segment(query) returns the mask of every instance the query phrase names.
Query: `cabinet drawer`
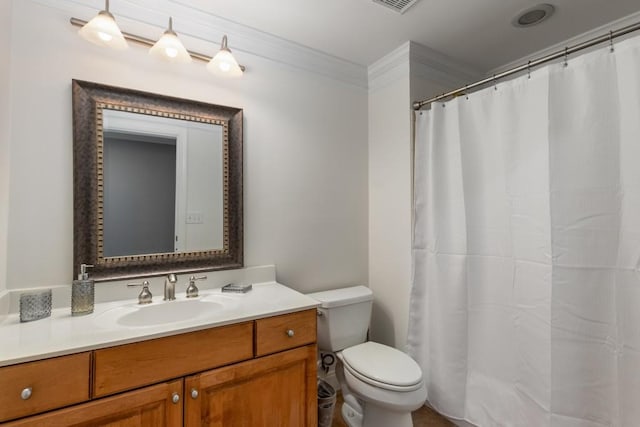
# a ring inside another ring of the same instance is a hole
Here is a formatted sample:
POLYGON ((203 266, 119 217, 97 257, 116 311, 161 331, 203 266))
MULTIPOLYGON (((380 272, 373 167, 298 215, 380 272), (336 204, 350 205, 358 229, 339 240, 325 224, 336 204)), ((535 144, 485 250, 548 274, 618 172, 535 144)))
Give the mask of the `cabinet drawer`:
POLYGON ((162 383, 109 397, 88 402, 30 417, 23 418, 6 424, 6 427, 65 427, 74 426, 79 427, 108 426, 112 427, 139 426, 168 427, 178 427, 182 425, 183 413, 183 400, 182 396, 183 386, 183 380, 179 379, 166 383, 162 383), (173 400, 175 394, 179 399, 175 404, 173 400))
POLYGON ((256 320, 256 357, 316 342, 316 309, 256 320))
POLYGON ((0 368, 0 421, 11 419, 56 408, 88 400, 89 396, 90 352, 78 354, 0 368))
POLYGON ((201 371, 252 358, 253 354, 253 322, 236 324, 188 333, 98 350, 94 353, 94 397, 99 397, 130 389, 171 379, 201 371))

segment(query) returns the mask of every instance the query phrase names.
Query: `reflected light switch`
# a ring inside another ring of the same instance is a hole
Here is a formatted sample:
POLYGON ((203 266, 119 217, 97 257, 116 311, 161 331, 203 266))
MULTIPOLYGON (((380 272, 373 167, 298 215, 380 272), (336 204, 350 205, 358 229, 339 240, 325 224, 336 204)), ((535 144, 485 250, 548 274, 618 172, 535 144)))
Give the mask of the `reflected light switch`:
POLYGON ((202 224, 203 222, 203 216, 201 212, 189 212, 187 215, 186 219, 186 223, 189 224, 202 224))

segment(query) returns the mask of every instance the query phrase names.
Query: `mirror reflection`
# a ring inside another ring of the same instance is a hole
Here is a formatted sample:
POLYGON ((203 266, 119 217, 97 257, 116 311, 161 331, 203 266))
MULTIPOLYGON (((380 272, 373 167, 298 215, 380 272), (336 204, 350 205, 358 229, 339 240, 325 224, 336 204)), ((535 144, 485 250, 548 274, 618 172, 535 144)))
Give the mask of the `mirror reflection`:
POLYGON ((103 210, 104 214, 104 230, 103 253, 105 257, 221 249, 223 245, 223 127, 219 125, 105 109, 103 113, 103 132, 104 158, 103 162, 104 190, 103 210))

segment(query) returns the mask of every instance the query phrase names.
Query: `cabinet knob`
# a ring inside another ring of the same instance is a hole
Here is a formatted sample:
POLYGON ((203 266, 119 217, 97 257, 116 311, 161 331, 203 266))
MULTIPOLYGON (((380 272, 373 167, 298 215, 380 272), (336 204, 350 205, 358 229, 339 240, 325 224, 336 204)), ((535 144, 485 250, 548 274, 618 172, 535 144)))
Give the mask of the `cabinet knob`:
POLYGON ((294 335, 294 330, 290 329, 289 328, 286 332, 287 336, 289 337, 293 337, 294 335))
POLYGON ((180 401, 180 397, 178 393, 176 392, 175 391, 172 395, 172 401, 175 405, 176 404, 180 401))
POLYGON ((27 400, 31 397, 32 393, 32 388, 30 387, 26 387, 28 388, 23 389, 21 393, 21 397, 23 400, 27 400))
POLYGON ((198 390, 196 390, 195 388, 191 390, 191 395, 192 399, 197 399, 199 395, 198 390))

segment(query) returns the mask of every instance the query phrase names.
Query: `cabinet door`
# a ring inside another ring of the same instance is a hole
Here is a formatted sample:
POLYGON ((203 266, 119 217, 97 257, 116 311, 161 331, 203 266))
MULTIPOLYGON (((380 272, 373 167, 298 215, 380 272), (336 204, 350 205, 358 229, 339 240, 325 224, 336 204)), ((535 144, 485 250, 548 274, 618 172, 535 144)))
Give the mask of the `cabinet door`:
POLYGON ((139 426, 168 427, 177 427, 182 425, 183 403, 182 393, 183 389, 183 380, 176 380, 171 382, 159 384, 141 389, 47 413, 42 415, 29 417, 6 424, 8 426, 45 426, 50 427, 61 426, 87 427, 92 426, 135 427, 139 426))
POLYGON ((317 427, 316 345, 310 345, 229 366, 209 371, 185 378, 185 426, 190 427, 203 426, 220 427, 317 427))

